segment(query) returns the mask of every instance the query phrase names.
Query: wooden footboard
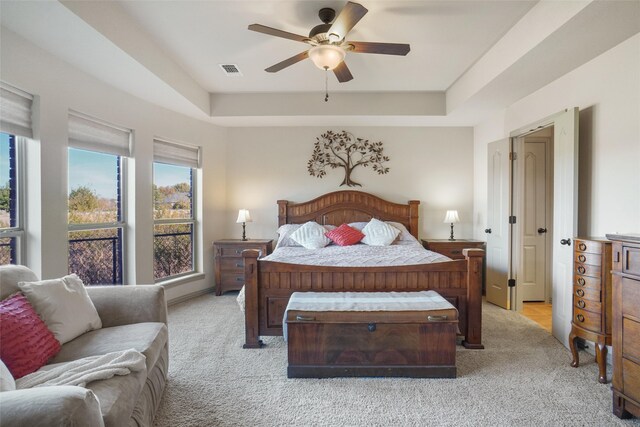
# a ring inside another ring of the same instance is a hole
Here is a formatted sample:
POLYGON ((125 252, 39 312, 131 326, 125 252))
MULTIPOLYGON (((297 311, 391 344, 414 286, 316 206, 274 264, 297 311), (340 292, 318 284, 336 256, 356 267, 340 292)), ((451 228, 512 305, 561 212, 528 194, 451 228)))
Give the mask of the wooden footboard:
POLYGON ((244 348, 258 348, 262 346, 259 336, 282 335, 282 324, 284 312, 291 293, 298 291, 313 291, 317 292, 330 291, 360 291, 375 292, 435 290, 458 308, 461 334, 465 336, 463 344, 467 348, 480 349, 484 348, 481 342, 481 306, 482 302, 481 289, 484 251, 477 249, 464 249, 465 260, 461 260, 427 264, 387 267, 332 267, 291 264, 258 260, 259 252, 254 250, 243 251, 245 274, 245 331, 246 337, 244 348))

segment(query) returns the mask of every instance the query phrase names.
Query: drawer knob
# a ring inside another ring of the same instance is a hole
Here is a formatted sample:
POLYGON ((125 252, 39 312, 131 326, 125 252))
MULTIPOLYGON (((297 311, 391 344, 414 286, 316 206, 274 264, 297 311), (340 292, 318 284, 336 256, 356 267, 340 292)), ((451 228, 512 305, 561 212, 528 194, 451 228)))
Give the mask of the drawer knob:
POLYGON ((242 254, 242 250, 237 249, 235 252, 237 253, 235 254, 242 254))
POLYGON ((370 332, 374 332, 376 329, 376 324, 374 323, 369 323, 368 326, 368 331, 370 332))
POLYGON ((584 274, 586 271, 585 267, 583 266, 578 266, 577 269, 579 273, 584 274))
POLYGON ((459 250, 452 250, 451 253, 454 254, 459 254, 462 252, 459 250))
POLYGON ((585 251, 587 248, 586 244, 582 243, 579 244, 579 248, 581 251, 585 251))
POLYGON ((585 286, 586 281, 585 280, 584 278, 580 277, 577 281, 580 286, 585 286))
POLYGON ((235 267, 243 267, 243 264, 239 263, 234 264, 237 266, 235 267))
POLYGON ((586 305, 584 301, 583 300, 579 300, 577 304, 579 308, 584 308, 586 305))
POLYGON ((580 322, 584 322, 584 320, 585 320, 583 315, 582 314, 578 314, 577 316, 576 314, 576 319, 580 322))
POLYGON ((583 289, 578 289, 577 288, 576 293, 579 297, 583 297, 585 293, 583 289))
POLYGON ((586 257, 584 255, 580 255, 579 254, 578 259, 580 262, 584 262, 586 261, 586 257))
POLYGON ((244 277, 236 277, 236 281, 239 282, 240 282, 244 281, 244 277))

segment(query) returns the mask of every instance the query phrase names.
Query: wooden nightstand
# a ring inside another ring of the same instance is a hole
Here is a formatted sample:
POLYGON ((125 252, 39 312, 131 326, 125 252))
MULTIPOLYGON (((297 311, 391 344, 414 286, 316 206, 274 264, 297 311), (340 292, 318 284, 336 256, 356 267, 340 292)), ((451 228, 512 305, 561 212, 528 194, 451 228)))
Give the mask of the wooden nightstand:
POLYGON ((270 254, 272 250, 273 240, 249 239, 245 241, 238 239, 222 239, 213 242, 215 258, 215 272, 216 294, 218 296, 227 291, 241 289, 244 284, 244 268, 242 254, 243 250, 248 249, 255 249, 261 251, 261 257, 270 254))
POLYGON ((424 248, 441 254, 455 260, 458 259, 464 259, 464 255, 462 254, 462 250, 468 248, 481 249, 485 250, 485 243, 481 241, 458 239, 452 241, 447 239, 421 239, 424 248))

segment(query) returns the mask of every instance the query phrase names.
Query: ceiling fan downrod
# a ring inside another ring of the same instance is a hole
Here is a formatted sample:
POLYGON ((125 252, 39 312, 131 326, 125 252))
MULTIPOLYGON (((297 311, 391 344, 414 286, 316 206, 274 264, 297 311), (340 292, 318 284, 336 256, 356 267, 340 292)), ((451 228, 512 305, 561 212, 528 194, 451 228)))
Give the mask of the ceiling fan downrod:
POLYGON ((328 71, 329 71, 328 67, 325 67, 325 102, 328 102, 329 98, 328 89, 328 71))

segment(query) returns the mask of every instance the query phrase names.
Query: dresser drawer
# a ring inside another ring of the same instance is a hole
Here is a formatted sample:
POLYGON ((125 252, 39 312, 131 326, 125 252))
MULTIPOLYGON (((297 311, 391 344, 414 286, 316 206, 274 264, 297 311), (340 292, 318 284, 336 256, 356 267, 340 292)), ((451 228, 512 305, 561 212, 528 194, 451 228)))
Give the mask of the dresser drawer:
POLYGON ((576 286, 590 288, 601 289, 601 279, 599 278, 579 275, 575 275, 574 279, 574 283, 576 286))
POLYGON ((623 259, 622 271, 625 273, 635 275, 640 275, 640 248, 634 247, 623 246, 622 251, 622 261, 623 259))
POLYGON ((602 245, 600 242, 592 241, 588 241, 577 239, 575 239, 575 252, 584 252, 598 254, 602 254, 602 245))
POLYGON ((624 277, 621 278, 622 296, 622 315, 627 316, 632 316, 640 320, 640 281, 624 277))
POLYGON ((222 273, 221 276, 222 285, 226 288, 230 288, 237 285, 239 288, 244 285, 244 273, 222 273))
POLYGON ((227 257, 225 258, 220 258, 219 263, 220 261, 220 267, 222 272, 225 273, 233 272, 238 273, 244 273, 244 263, 243 258, 239 257, 227 257))
POLYGON ((576 252, 574 255, 574 262, 600 266, 602 263, 602 258, 601 254, 596 254, 576 252))
POLYGON ((601 331, 601 313, 594 313, 574 307, 573 322, 577 325, 585 329, 593 331, 601 331))
POLYGON ((217 251, 217 256, 224 257, 242 257, 242 252, 247 249, 255 249, 259 250, 262 248, 259 246, 252 247, 248 245, 243 245, 242 247, 230 245, 231 246, 222 246, 222 245, 217 248, 218 252, 217 251))
POLYGON ((597 277, 601 277, 601 270, 602 270, 600 265, 592 265, 579 263, 575 263, 574 271, 578 274, 588 276, 597 277))
POLYGON ((591 288, 585 288, 577 286, 574 286, 574 297, 576 297, 587 300, 597 302, 601 302, 601 292, 599 289, 591 288))
POLYGON ((628 359, 623 357, 622 360, 622 368, 624 372, 623 377, 623 381, 624 395, 636 401, 640 401, 640 365, 628 359))
POLYGON ((597 301, 584 299, 574 295, 573 299, 574 301, 574 307, 575 307, 595 313, 601 313, 601 303, 597 301))
POLYGON ((623 357, 625 357, 640 363, 640 323, 624 317, 622 326, 624 333, 622 343, 622 347, 623 357))
POLYGON ((439 247, 437 252, 452 259, 464 259, 464 255, 462 253, 462 249, 460 248, 448 247, 439 247))

